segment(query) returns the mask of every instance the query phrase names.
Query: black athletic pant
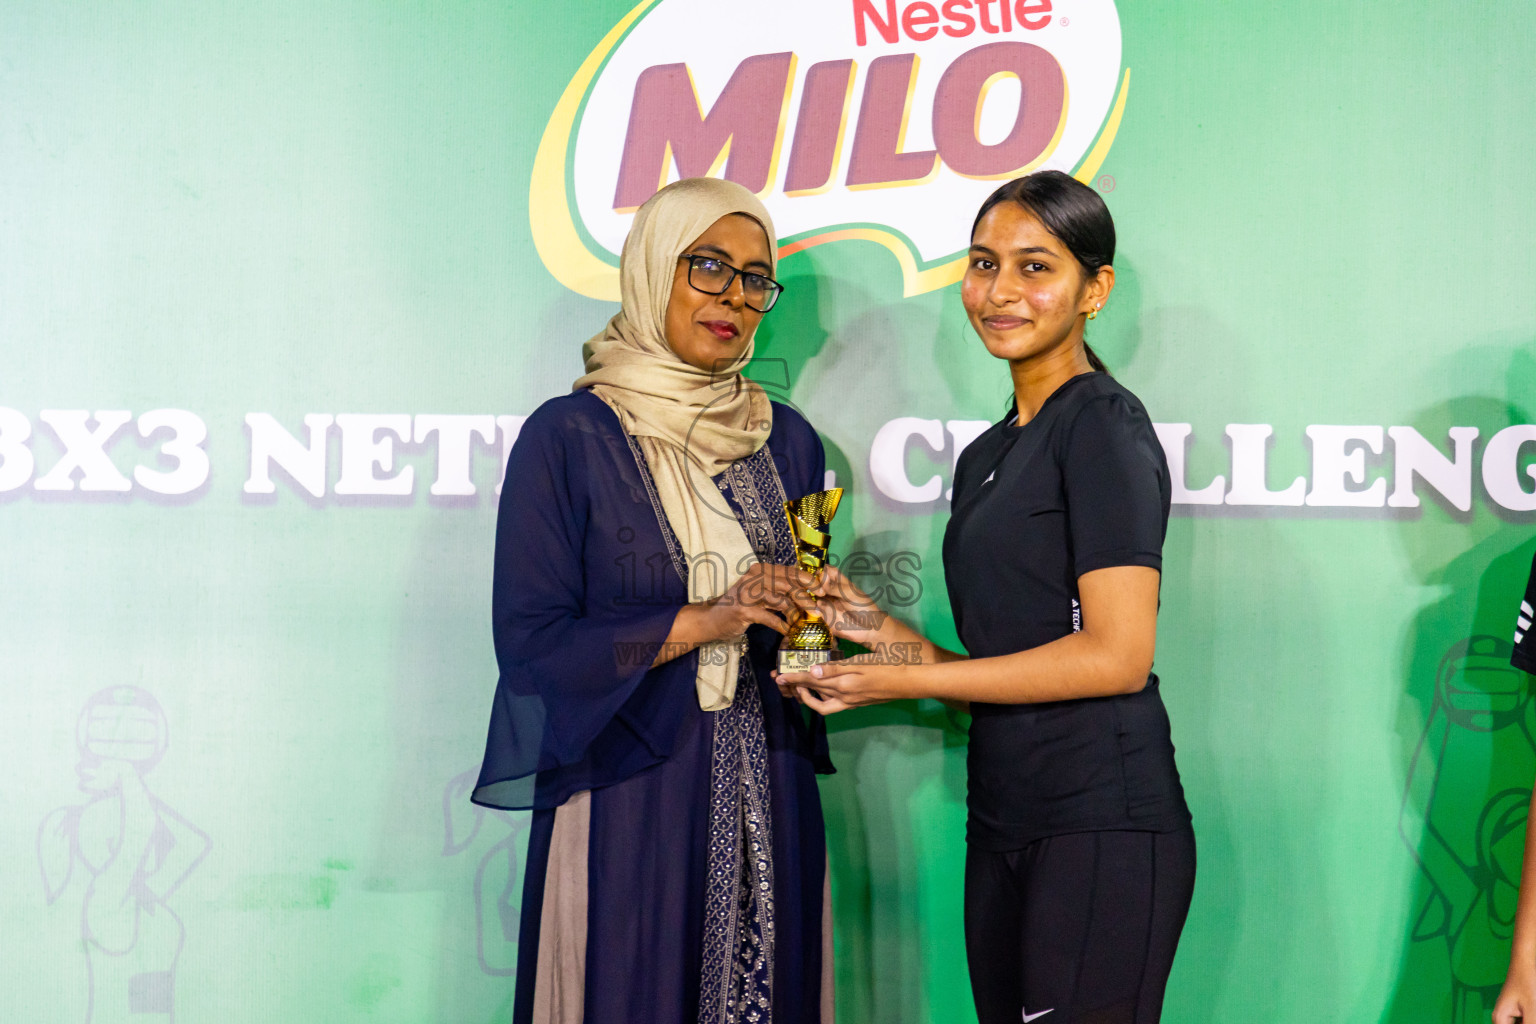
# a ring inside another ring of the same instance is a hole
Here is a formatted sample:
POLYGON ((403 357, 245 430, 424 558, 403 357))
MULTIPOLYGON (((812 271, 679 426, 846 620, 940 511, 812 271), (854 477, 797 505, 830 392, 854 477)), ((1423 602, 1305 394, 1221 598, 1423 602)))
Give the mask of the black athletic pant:
POLYGON ((965 928, 969 968, 979 1024, 1017 1024, 1039 1020, 1041 1024, 1155 1024, 1159 1020, 1166 983, 1192 895, 1195 870, 1195 843, 1191 828, 1169 833, 1121 831, 1075 833, 1044 838, 1016 851, 1000 853, 968 848, 965 885, 965 928))

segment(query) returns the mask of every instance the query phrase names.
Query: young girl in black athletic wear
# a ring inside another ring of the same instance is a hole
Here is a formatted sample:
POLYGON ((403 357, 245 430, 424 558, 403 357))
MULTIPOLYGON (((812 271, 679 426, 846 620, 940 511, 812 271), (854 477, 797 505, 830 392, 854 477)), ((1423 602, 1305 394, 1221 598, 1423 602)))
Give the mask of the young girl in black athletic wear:
POLYGON ((1111 377, 1083 340, 1086 321, 1095 318, 1113 290, 1114 223, 1097 193, 1061 172, 1041 172, 1006 183, 984 203, 974 224, 961 297, 972 324, 987 350, 1010 365, 1016 404, 960 456, 943 550, 949 597, 966 655, 942 649, 888 615, 877 629, 852 628, 870 621, 871 600, 832 569, 823 576, 822 610, 839 634, 866 645, 917 644, 923 653, 919 665, 877 664, 868 655, 780 678, 780 685, 823 714, 891 699, 929 697, 970 706, 965 907, 967 952, 979 1024, 1155 1023, 1193 889, 1196 850, 1153 662, 1161 562, 1170 498, 1170 477, 1149 417, 1138 399, 1111 377))

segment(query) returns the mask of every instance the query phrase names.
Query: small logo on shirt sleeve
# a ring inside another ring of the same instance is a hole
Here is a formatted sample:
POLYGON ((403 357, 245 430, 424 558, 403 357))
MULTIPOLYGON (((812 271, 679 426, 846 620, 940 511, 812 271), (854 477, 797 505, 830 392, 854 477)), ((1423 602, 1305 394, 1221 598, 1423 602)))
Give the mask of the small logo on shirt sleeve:
POLYGON ((1071 601, 1072 622, 1073 632, 1080 632, 1082 629, 1081 608, 1078 599, 1074 598, 1071 601))

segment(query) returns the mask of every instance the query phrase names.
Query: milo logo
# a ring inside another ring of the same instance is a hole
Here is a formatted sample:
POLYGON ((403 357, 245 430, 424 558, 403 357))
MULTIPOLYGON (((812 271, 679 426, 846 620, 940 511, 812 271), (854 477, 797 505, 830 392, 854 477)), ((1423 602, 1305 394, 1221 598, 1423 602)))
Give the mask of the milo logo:
POLYGON ((1059 168, 1091 181, 1112 143, 1130 82, 1122 70, 1119 19, 1113 0, 783 0, 772 7, 721 0, 643 0, 598 44, 570 81, 546 128, 535 162, 529 203, 534 239, 544 264, 565 286, 592 297, 617 299, 617 257, 635 208, 664 184, 682 177, 713 175, 739 182, 762 198, 776 220, 783 255, 832 240, 859 238, 884 244, 902 265, 907 295, 959 280, 964 226, 995 183, 1041 167, 1059 168))

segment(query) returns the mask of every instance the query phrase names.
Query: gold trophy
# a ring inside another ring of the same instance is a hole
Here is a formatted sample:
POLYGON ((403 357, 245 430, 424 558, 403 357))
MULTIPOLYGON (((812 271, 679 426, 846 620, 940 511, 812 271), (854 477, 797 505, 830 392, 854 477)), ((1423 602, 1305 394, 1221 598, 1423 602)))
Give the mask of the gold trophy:
MULTIPOLYGON (((817 578, 826 564, 830 538, 826 530, 837 509, 843 493, 842 488, 833 488, 785 502, 785 509, 796 547, 796 561, 799 568, 817 578)), ((780 672, 802 671, 833 659, 836 646, 828 625, 818 612, 813 610, 805 613, 782 640, 778 654, 778 668, 780 672)))

